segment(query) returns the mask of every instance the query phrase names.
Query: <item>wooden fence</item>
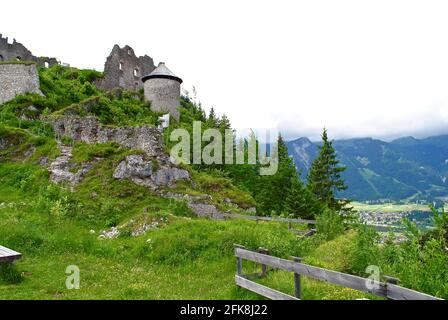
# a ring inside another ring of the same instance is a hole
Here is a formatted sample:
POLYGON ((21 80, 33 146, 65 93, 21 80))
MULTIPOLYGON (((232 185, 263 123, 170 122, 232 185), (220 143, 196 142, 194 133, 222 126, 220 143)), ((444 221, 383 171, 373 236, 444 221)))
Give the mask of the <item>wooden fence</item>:
POLYGON ((244 219, 258 221, 262 221, 281 222, 296 223, 311 224, 315 225, 316 224, 316 220, 312 220, 296 218, 292 218, 270 217, 262 216, 248 215, 244 215, 232 213, 232 214, 227 213, 223 215, 225 218, 236 219, 244 219))
POLYGON ((301 276, 307 276, 319 280, 364 292, 388 299, 397 300, 442 300, 442 299, 396 285, 399 280, 385 276, 387 282, 379 282, 375 283, 370 279, 321 268, 301 263, 301 259, 296 257, 291 257, 291 260, 284 259, 268 255, 266 249, 262 249, 257 252, 248 250, 239 245, 235 245, 235 254, 237 262, 237 272, 235 276, 236 285, 254 292, 271 299, 278 300, 300 300, 301 296, 301 276), (251 280, 249 275, 244 275, 242 271, 242 259, 258 263, 262 265, 262 271, 260 276, 264 276, 267 271, 267 266, 278 269, 294 272, 295 296, 288 295, 257 283, 251 280), (369 286, 368 284, 374 284, 369 286))
POLYGON ((262 216, 243 215, 239 214, 229 214, 227 213, 223 215, 227 219, 242 219, 258 221, 281 222, 288 222, 288 230, 298 235, 298 237, 302 239, 310 236, 316 233, 316 229, 304 230, 297 230, 292 228, 292 223, 299 223, 311 225, 315 225, 317 221, 312 220, 293 218, 268 217, 262 216))

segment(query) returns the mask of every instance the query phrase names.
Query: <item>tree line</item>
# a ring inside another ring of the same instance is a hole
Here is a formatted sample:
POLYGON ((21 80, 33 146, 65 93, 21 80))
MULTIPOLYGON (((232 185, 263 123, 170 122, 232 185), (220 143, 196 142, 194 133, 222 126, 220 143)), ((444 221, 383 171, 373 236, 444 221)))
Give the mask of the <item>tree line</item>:
MULTIPOLYGON (((336 153, 326 129, 324 129, 321 137, 322 141, 319 154, 313 162, 306 181, 302 180, 293 160, 289 155, 283 136, 278 136, 276 142, 278 149, 278 171, 273 175, 259 176, 259 169, 262 164, 258 161, 254 164, 249 164, 245 160, 244 164, 216 164, 210 165, 200 164, 192 165, 196 170, 207 171, 211 174, 229 177, 236 186, 251 193, 257 204, 257 214, 268 216, 279 215, 293 217, 314 218, 328 208, 344 217, 349 217, 351 213, 350 201, 343 199, 337 199, 338 192, 347 189, 342 174, 346 168, 341 166, 336 153)), ((171 125, 171 129, 180 127, 192 131, 192 121, 202 121, 202 131, 210 128, 219 129, 224 136, 225 129, 231 129, 231 123, 225 115, 219 117, 213 108, 206 114, 202 107, 188 96, 184 96, 181 100, 181 121, 171 125)), ((234 146, 242 143, 247 146, 251 140, 256 140, 257 149, 260 145, 256 136, 253 132, 246 138, 241 141, 235 141, 234 146)), ((246 160, 248 158, 248 148, 244 148, 246 160)))

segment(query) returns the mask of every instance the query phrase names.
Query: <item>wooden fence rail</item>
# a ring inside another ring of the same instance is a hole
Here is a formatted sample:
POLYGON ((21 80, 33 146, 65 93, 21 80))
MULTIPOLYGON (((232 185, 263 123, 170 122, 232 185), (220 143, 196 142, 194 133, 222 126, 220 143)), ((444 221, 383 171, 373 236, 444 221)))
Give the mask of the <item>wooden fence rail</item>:
POLYGON ((225 213, 224 217, 232 219, 244 219, 257 221, 261 221, 282 222, 297 223, 312 224, 316 224, 316 220, 312 220, 296 218, 292 218, 270 217, 261 216, 249 215, 244 215, 232 213, 233 214, 225 213))
POLYGON ((390 299, 397 300, 442 300, 442 299, 399 286, 395 284, 386 282, 381 282, 373 283, 373 280, 305 264, 301 263, 299 258, 294 257, 290 260, 280 258, 261 253, 248 250, 241 246, 235 245, 235 254, 237 261, 237 272, 235 279, 237 285, 262 295, 271 299, 289 299, 294 298, 290 296, 266 287, 248 279, 242 274, 242 263, 243 259, 278 269, 294 272, 295 285, 295 299, 300 299, 300 276, 306 276, 338 285, 390 299))

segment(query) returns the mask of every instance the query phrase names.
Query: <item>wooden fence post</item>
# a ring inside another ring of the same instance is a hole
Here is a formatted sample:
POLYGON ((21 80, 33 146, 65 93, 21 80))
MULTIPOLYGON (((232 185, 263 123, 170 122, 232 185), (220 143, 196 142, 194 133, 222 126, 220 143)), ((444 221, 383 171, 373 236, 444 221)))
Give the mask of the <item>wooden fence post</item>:
MULTIPOLYGON (((242 258, 238 257, 236 257, 236 263, 237 271, 237 275, 242 276, 242 258)), ((235 244, 234 245, 235 251, 237 248, 241 248, 244 249, 245 247, 241 245, 235 244)))
POLYGON ((386 276, 383 276, 385 281, 385 288, 386 296, 388 296, 388 284, 398 285, 398 284, 400 280, 397 278, 392 277, 388 276, 384 275, 386 276))
POLYGON ((395 284, 393 285, 398 285, 398 284, 400 280, 397 278, 392 277, 388 276, 384 276, 384 278, 386 282, 386 283, 395 284))
MULTIPOLYGON (((266 276, 267 272, 267 266, 265 264, 261 264, 261 274, 260 276, 262 277, 266 276)), ((258 253, 264 254, 268 254, 268 249, 260 247, 259 247, 257 251, 258 251, 258 253)))
MULTIPOLYGON (((301 299, 301 278, 300 274, 296 273, 294 273, 294 279, 295 293, 295 297, 299 299, 301 299)), ((294 261, 300 263, 302 260, 302 258, 291 256, 290 258, 294 261)))

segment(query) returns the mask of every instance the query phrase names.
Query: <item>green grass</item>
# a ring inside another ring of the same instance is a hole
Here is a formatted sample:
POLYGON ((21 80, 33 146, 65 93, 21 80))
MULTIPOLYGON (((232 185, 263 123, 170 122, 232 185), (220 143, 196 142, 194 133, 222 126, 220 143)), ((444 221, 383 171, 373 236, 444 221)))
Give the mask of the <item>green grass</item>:
MULTIPOLYGON (((187 220, 181 219, 162 229, 151 232, 139 238, 121 238, 110 240, 97 240, 97 236, 82 231, 74 225, 49 229, 52 235, 13 228, 8 237, 2 239, 2 243, 20 250, 25 257, 17 263, 17 268, 23 275, 23 280, 19 283, 0 285, 0 299, 258 299, 257 295, 236 287, 234 283, 235 261, 233 254, 233 242, 243 243, 248 247, 254 249, 259 245, 273 247, 272 254, 283 256, 298 251, 294 248, 297 241, 291 237, 285 227, 274 228, 268 224, 257 224, 250 222, 221 222, 202 220, 187 220), (80 268, 81 290, 68 290, 65 286, 66 275, 64 270, 70 265, 76 265, 80 268), (152 239, 150 245, 146 239, 152 239)), ((317 299, 341 299, 364 296, 354 291, 304 279, 304 298, 317 299)), ((260 282, 291 294, 293 281, 291 273, 274 272, 260 282)))
MULTIPOLYGON (((48 172, 38 165, 18 163, 0 163, 0 244, 23 253, 23 258, 16 263, 16 275, 21 274, 19 281, 3 276, 0 286, 0 299, 260 299, 258 295, 236 287, 234 283, 235 263, 233 252, 234 242, 243 245, 250 249, 261 247, 269 248, 271 254, 285 258, 291 255, 302 256, 316 245, 298 241, 295 235, 287 230, 287 224, 237 220, 221 221, 184 217, 182 211, 176 212, 175 201, 154 196, 149 190, 125 180, 115 180, 111 178, 112 168, 122 155, 118 149, 99 162, 73 193, 48 183, 48 172), (65 270, 70 264, 80 267, 81 290, 68 290, 65 286, 66 277, 65 270), (163 218, 165 222, 157 228, 137 237, 130 236, 133 226, 143 221, 163 218), (128 226, 130 230, 124 230, 121 236, 115 239, 97 239, 101 231, 113 225, 128 226)), ((310 298, 342 299, 360 295, 341 288, 331 288, 331 295, 327 284, 304 281, 304 295, 310 298)), ((275 272, 261 282, 290 292, 292 287, 291 275, 275 272)), ((245 264, 247 273, 254 268, 245 264)))
MULTIPOLYGON (((118 160, 119 153, 98 162, 95 168, 78 187, 73 194, 59 187, 49 184, 46 170, 31 164, 0 164, 0 244, 23 253, 23 258, 16 263, 16 270, 6 276, 1 274, 0 299, 261 299, 258 295, 236 287, 234 283, 235 265, 233 246, 235 242, 253 250, 259 247, 268 248, 271 255, 287 258, 292 255, 302 257, 305 263, 343 272, 349 272, 352 268, 355 250, 366 251, 357 247, 357 233, 349 232, 325 242, 319 235, 300 241, 287 228, 288 224, 240 220, 218 221, 185 217, 182 211, 176 212, 175 202, 152 195, 149 191, 130 182, 110 179, 111 163, 118 160), (71 264, 80 268, 81 286, 80 290, 68 290, 65 286, 66 277, 65 270, 71 264), (137 237, 129 236, 134 227, 142 221, 164 221, 159 227, 137 237), (101 231, 113 225, 124 226, 122 235, 114 239, 97 239, 101 231)), ((353 299, 371 296, 353 290, 303 277, 303 299, 353 299)), ((274 270, 257 282, 293 295, 292 273, 274 270)), ((244 273, 258 272, 261 266, 245 261, 244 273)), ((412 287, 413 272, 403 279, 412 287)))
MULTIPOLYGON (((59 153, 51 126, 39 119, 66 114, 96 117, 102 124, 110 126, 157 125, 157 113, 151 112, 149 104, 143 100, 142 92, 116 91, 110 94, 98 90, 92 82, 103 75, 95 71, 54 66, 47 69, 39 68, 41 88, 45 96, 33 94, 18 97, 0 107, 0 244, 23 253, 23 258, 12 267, 0 269, 0 299, 261 299, 257 295, 234 285, 235 263, 233 247, 236 243, 254 250, 260 247, 268 248, 270 254, 280 257, 299 256, 307 263, 343 272, 353 272, 363 277, 366 265, 377 264, 388 274, 401 277, 405 286, 447 298, 448 271, 445 239, 431 238, 424 243, 418 238, 401 246, 387 243, 379 247, 375 235, 365 228, 345 232, 334 216, 322 214, 318 219, 318 235, 299 241, 284 223, 257 222, 241 220, 217 221, 196 218, 184 202, 165 198, 131 181, 114 179, 113 173, 117 165, 129 154, 141 154, 140 150, 129 150, 112 143, 90 145, 62 137, 62 143, 73 145, 72 165, 76 171, 82 163, 91 162, 93 167, 73 189, 49 183, 48 162, 57 157, 59 153), (77 265, 81 273, 81 289, 72 291, 66 288, 66 267, 77 265), (99 234, 113 227, 119 228, 121 234, 115 239, 99 239, 99 234), (158 225, 142 235, 133 237, 132 233, 139 230, 144 224, 158 225)), ((209 201, 223 211, 241 212, 257 204, 247 188, 254 182, 246 178, 248 167, 233 175, 217 167, 211 170, 198 166, 185 166, 192 177, 192 182, 182 181, 168 191, 194 195, 211 194, 209 201)), ((303 299, 353 299, 367 296, 360 292, 303 277, 303 299)), ((274 270, 259 282, 289 294, 293 293, 292 273, 274 270)), ((182 104, 180 123, 172 122, 171 129, 177 126, 189 128, 192 120, 205 120, 205 112, 184 98, 182 104)), ((259 270, 260 266, 245 261, 244 270, 249 273, 259 270)), ((408 212, 411 208, 385 205, 376 209, 395 211, 399 208, 408 212)), ((155 169, 161 164, 150 158, 155 169)), ((303 224, 293 228, 304 229, 303 224)))
POLYGON ((10 64, 18 65, 16 64, 23 65, 34 65, 37 63, 33 61, 24 61, 16 60, 14 61, 0 61, 0 65, 12 65, 10 64))

